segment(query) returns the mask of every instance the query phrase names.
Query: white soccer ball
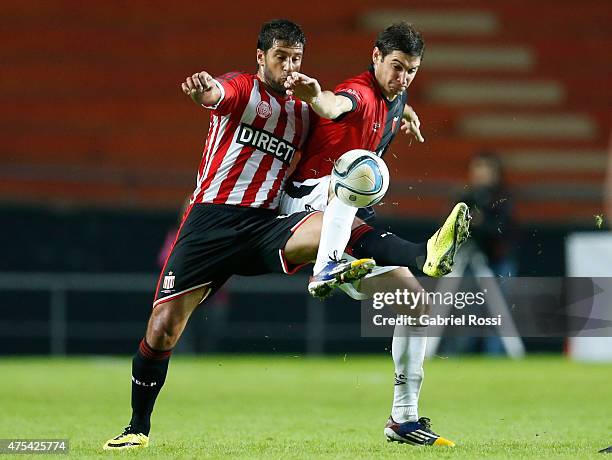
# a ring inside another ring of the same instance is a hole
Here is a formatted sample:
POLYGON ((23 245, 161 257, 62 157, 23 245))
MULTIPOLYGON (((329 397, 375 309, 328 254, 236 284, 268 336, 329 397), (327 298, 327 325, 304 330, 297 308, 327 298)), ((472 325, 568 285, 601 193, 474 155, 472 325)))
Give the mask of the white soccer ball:
POLYGON ((364 207, 374 205, 382 199, 389 187, 389 174, 387 166, 381 158, 369 151, 361 149, 355 149, 345 153, 336 161, 332 172, 331 183, 332 189, 337 197, 345 204, 355 207, 364 207))

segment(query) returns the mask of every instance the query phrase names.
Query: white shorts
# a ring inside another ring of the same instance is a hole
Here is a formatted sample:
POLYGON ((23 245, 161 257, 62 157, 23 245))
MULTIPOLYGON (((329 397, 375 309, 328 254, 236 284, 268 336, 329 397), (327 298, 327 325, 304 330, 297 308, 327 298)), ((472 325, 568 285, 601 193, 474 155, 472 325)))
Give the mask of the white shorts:
MULTIPOLYGON (((321 178, 309 179, 303 182, 294 182, 287 184, 281 196, 280 209, 280 214, 292 214, 297 212, 318 210, 319 211, 325 211, 330 193, 330 175, 321 178), (287 189, 293 196, 289 195, 287 189)), ((356 300, 365 300, 370 298, 360 290, 360 281, 352 284, 343 284, 340 287, 348 296, 356 300)), ((377 266, 364 278, 369 278, 383 274, 399 268, 398 266, 377 266)), ((348 260, 356 260, 355 258, 345 253, 342 257, 348 260)))
POLYGON ((329 195, 330 179, 330 175, 314 179, 308 179, 303 182, 294 182, 286 185, 293 195, 301 195, 292 197, 285 191, 282 192, 279 210, 281 214, 291 214, 307 210, 313 210, 324 211, 327 206, 329 195))

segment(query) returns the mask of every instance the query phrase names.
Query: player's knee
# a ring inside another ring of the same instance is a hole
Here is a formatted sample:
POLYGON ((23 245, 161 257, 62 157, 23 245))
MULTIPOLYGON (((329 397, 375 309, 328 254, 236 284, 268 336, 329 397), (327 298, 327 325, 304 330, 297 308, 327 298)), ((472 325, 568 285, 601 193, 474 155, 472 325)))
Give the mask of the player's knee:
POLYGON ((152 348, 163 350, 167 350, 173 348, 178 341, 191 314, 210 292, 210 289, 200 288, 174 299, 157 305, 153 310, 148 324, 146 337, 148 342, 152 348))
POLYGON ((153 311, 149 320, 146 337, 148 342, 152 348, 160 350, 166 350, 174 348, 184 328, 185 319, 175 317, 177 309, 172 308, 172 301, 156 307, 153 311))

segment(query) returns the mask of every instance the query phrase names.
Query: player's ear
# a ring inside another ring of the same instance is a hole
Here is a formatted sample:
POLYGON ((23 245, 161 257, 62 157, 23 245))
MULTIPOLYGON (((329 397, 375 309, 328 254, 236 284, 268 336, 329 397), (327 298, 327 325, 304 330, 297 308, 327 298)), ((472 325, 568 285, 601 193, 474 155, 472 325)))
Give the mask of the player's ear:
POLYGON ((372 62, 374 63, 378 63, 382 61, 382 54, 379 49, 378 47, 374 47, 372 54, 372 62))
POLYGON ((263 66, 265 62, 265 53, 263 50, 259 49, 257 49, 256 57, 258 66, 263 66))

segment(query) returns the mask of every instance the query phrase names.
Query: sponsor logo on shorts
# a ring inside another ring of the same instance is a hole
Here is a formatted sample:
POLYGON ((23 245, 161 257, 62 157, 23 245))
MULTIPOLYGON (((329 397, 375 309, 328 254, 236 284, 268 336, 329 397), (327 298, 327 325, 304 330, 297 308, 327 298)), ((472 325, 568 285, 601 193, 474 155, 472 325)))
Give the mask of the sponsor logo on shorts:
POLYGON ((297 148, 284 139, 265 131, 243 123, 239 127, 237 142, 242 145, 253 147, 261 151, 272 155, 284 163, 289 165, 297 148))

